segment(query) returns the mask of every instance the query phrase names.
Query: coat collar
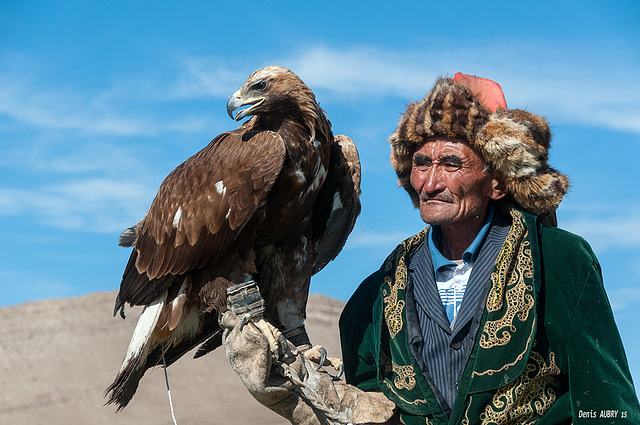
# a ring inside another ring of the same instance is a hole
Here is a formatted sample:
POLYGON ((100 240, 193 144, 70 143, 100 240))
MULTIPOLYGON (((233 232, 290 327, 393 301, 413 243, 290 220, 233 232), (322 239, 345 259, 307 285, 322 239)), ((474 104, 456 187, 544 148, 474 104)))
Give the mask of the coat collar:
MULTIPOLYGON (((540 284, 538 247, 535 217, 509 206, 506 211, 511 216, 513 224, 496 262, 491 278, 491 283, 475 346, 460 381, 457 405, 465 404, 460 398, 472 393, 490 390, 504 386, 516 379, 523 371, 533 344, 536 327, 535 307, 540 284)), ((441 415, 442 411, 419 367, 410 352, 406 328, 406 290, 408 274, 407 268, 410 252, 425 241, 426 229, 401 243, 387 259, 383 268, 383 280, 374 312, 375 328, 380 330, 377 354, 378 358, 378 376, 383 392, 403 410, 409 413, 423 415, 441 415)))

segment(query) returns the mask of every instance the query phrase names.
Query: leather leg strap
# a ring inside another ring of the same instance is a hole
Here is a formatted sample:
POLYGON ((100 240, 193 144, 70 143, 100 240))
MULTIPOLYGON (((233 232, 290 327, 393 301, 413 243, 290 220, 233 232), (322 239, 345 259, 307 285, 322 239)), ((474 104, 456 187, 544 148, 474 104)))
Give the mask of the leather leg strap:
POLYGON ((303 323, 302 325, 292 328, 286 330, 282 332, 285 337, 302 352, 309 350, 312 346, 306 331, 305 325, 303 323))
POLYGON ((265 310, 265 303, 260 293, 257 283, 253 280, 235 285, 227 289, 227 299, 229 307, 236 316, 241 317, 248 314, 254 319, 262 317, 265 310))

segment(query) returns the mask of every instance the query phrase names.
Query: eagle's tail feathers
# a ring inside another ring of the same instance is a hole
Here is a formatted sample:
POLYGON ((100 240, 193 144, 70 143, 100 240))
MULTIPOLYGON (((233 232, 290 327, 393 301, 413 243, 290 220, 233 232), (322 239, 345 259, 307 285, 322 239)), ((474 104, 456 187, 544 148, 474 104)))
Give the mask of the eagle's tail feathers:
POLYGON ((106 393, 108 397, 107 404, 116 404, 118 411, 122 410, 129 402, 137 390, 138 384, 146 370, 146 359, 153 344, 152 337, 153 332, 158 322, 167 298, 167 293, 166 291, 149 305, 145 307, 138 321, 130 342, 128 349, 117 376, 111 385, 107 388, 106 393))

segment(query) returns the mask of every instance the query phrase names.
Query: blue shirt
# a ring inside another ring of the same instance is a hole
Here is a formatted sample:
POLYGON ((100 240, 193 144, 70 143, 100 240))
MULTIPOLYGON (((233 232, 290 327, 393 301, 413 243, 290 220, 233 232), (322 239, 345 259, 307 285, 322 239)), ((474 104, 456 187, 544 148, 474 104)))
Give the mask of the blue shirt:
POLYGON ((448 319, 449 323, 453 323, 462 301, 475 259, 476 259, 481 245, 489 229, 494 213, 492 207, 489 207, 487 217, 483 226, 472 242, 463 254, 461 262, 454 262, 444 257, 437 247, 436 239, 440 237, 441 231, 440 226, 432 226, 432 231, 429 232, 428 242, 434 268, 435 276, 439 294, 448 319))

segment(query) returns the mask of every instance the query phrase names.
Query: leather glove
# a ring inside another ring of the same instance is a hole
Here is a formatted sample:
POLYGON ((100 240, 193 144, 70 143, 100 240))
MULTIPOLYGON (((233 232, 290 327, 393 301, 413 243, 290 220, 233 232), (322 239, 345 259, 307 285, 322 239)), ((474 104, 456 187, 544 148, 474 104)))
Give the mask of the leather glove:
POLYGON ((293 424, 299 425, 343 423, 343 424, 396 423, 395 404, 386 398, 382 393, 362 391, 341 381, 335 381, 328 373, 315 370, 317 366, 295 351, 295 347, 282 338, 280 340, 285 346, 280 349, 284 353, 279 359, 275 359, 267 339, 253 322, 250 311, 239 318, 232 309, 221 314, 220 325, 224 330, 222 342, 231 365, 253 397, 259 402, 287 419, 293 424))

